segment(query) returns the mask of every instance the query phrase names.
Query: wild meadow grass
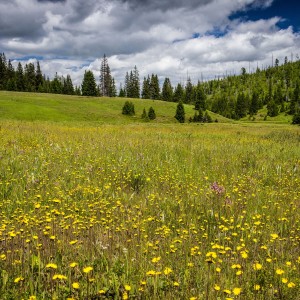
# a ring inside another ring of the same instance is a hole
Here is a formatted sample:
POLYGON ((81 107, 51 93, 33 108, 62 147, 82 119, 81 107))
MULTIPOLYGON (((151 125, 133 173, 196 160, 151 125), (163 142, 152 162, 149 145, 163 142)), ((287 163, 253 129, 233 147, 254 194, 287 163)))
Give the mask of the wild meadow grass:
POLYGON ((40 122, 1 121, 0 138, 0 299, 229 299, 300 299, 300 247, 300 138, 299 127, 280 125, 242 124, 170 125, 146 124, 87 126, 40 122))

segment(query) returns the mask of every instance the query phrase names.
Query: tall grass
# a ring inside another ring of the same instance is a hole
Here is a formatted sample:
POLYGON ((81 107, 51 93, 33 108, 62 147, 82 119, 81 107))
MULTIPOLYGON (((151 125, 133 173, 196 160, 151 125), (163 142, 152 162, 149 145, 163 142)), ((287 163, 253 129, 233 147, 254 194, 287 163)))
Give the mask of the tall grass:
POLYGON ((185 125, 134 124, 125 126, 107 125, 99 127, 77 126, 72 122, 69 126, 39 122, 1 121, 0 137, 0 299, 238 299, 299 299, 300 235, 299 215, 300 181, 299 131, 297 127, 225 124, 185 125))

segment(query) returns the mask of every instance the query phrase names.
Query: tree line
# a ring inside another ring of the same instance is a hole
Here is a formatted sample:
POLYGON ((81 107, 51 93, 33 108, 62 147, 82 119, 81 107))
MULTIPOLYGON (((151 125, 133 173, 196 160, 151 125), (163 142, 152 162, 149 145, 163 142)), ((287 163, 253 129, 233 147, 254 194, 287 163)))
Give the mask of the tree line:
POLYGON ((11 61, 6 59, 3 52, 0 56, 0 89, 4 90, 66 94, 74 94, 86 96, 126 97, 158 100, 196 105, 195 110, 201 114, 200 110, 204 112, 207 109, 231 119, 238 119, 248 116, 254 118, 260 108, 267 106, 267 115, 272 117, 277 115, 281 112, 292 115, 295 123, 300 123, 300 61, 292 62, 286 58, 280 66, 279 60, 275 59, 275 65, 262 70, 257 68, 255 73, 247 73, 246 69, 242 67, 240 75, 234 75, 193 84, 189 77, 184 84, 180 83, 174 86, 169 78, 165 78, 161 88, 158 74, 152 74, 145 77, 140 83, 139 72, 136 66, 130 71, 125 74, 124 83, 120 85, 119 92, 117 94, 116 84, 109 66, 107 56, 103 56, 100 69, 99 83, 97 84, 94 73, 90 70, 85 71, 81 86, 74 87, 70 75, 65 77, 57 75, 51 80, 42 73, 39 61, 35 64, 29 63, 24 66, 19 62, 16 70, 12 65, 11 61))

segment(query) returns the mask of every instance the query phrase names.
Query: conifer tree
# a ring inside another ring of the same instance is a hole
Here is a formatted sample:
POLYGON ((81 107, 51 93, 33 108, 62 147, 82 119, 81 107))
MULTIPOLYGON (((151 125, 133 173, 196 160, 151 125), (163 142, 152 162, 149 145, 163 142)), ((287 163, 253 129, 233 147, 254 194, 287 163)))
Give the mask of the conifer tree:
POLYGON ((4 53, 0 53, 0 90, 4 90, 6 87, 7 80, 6 76, 7 70, 7 64, 6 57, 4 53))
POLYGON ((182 87, 181 83, 178 83, 176 87, 174 92, 173 99, 174 102, 178 102, 183 101, 184 93, 183 87, 182 87))
POLYGON ((24 77, 22 64, 19 62, 17 67, 16 76, 16 87, 17 91, 23 91, 25 90, 24 77))
POLYGON ((82 91, 82 95, 85 96, 97 96, 98 93, 96 84, 93 72, 90 70, 85 71, 81 89, 82 91))
POLYGON ((142 88, 142 99, 151 99, 150 88, 150 78, 148 74, 148 78, 144 77, 142 88))
POLYGON ((111 73, 110 68, 108 64, 108 60, 105 54, 104 55, 101 62, 100 75, 100 94, 101 96, 112 97, 111 93, 116 93, 115 88, 115 86, 113 86, 111 73))
POLYGON ((35 76, 35 90, 38 91, 39 91, 43 84, 43 75, 41 70, 39 61, 37 61, 36 71, 35 76))
POLYGON ((169 78, 165 78, 163 85, 162 92, 162 100, 171 102, 173 98, 173 89, 169 78))
POLYGON ((176 111, 175 117, 180 123, 184 123, 185 121, 185 112, 184 107, 182 102, 179 102, 177 106, 176 111))
POLYGON ((157 100, 160 99, 160 89, 158 77, 158 76, 153 74, 151 75, 150 86, 150 93, 151 99, 157 100))
POLYGON ((156 119, 156 114, 153 108, 154 107, 150 107, 148 113, 148 117, 151 121, 152 120, 156 119))
POLYGON ((188 77, 185 90, 185 101, 183 102, 187 103, 191 103, 192 101, 193 89, 193 85, 192 85, 190 77, 188 77))

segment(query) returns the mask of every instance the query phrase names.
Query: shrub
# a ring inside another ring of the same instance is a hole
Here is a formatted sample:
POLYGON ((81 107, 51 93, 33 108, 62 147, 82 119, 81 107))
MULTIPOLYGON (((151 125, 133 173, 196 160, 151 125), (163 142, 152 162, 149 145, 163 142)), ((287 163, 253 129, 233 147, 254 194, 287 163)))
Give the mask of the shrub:
POLYGON ((129 116, 135 115, 135 111, 134 104, 132 102, 128 101, 126 101, 122 109, 122 114, 127 115, 131 115, 129 116))

